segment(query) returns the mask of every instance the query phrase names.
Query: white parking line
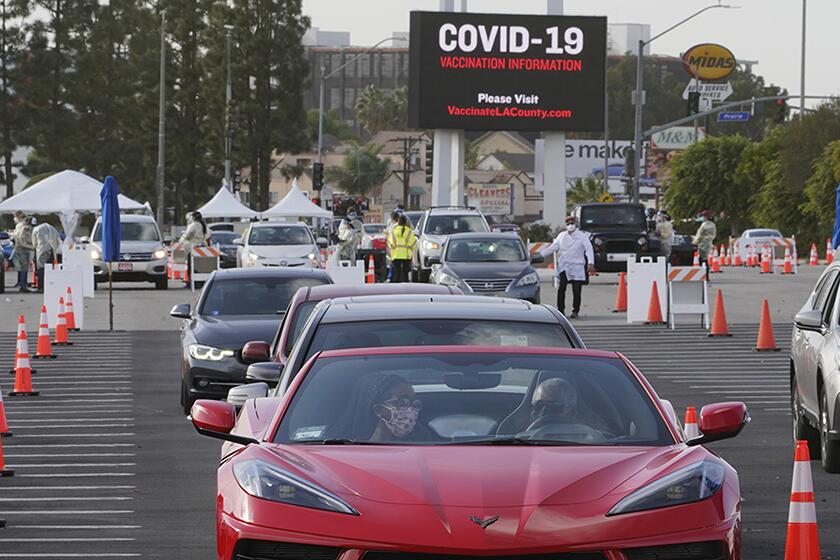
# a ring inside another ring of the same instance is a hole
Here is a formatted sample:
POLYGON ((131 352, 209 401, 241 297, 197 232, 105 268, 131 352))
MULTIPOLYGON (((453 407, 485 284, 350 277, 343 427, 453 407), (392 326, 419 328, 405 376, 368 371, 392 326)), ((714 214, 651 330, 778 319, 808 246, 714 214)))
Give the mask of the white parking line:
POLYGON ((29 434, 15 435, 14 438, 41 438, 45 437, 58 438, 77 438, 84 437, 82 438, 97 437, 128 437, 136 435, 130 432, 126 432, 124 433, 104 433, 82 434, 78 433, 62 434, 29 434))
POLYGON ((45 529, 90 530, 126 529, 139 529, 143 527, 140 525, 19 525, 15 524, 14 529, 45 529))
MULTIPOLYGON (((713 385, 692 385, 687 388, 692 389, 718 389, 727 388, 732 389, 749 388, 753 388, 770 387, 774 384, 764 383, 760 384, 735 384, 713 385)), ((778 385, 779 386, 787 386, 788 384, 778 385)))
MULTIPOLYGON (((44 390, 36 384, 35 389, 41 392, 40 398, 45 398, 49 399, 56 398, 74 397, 80 395, 71 393, 54 393, 48 390, 44 390)), ((77 388, 69 387, 63 387, 56 389, 62 391, 70 391, 75 390, 94 391, 107 390, 113 388, 99 387, 81 387, 77 388)), ((105 396, 124 396, 134 394, 130 391, 120 391, 122 392, 104 393, 96 393, 105 396)), ((49 401, 41 401, 45 404, 49 404, 49 401)))
POLYGON ((135 473, 59 473, 37 474, 31 474, 27 473, 25 474, 15 473, 15 478, 50 478, 54 479, 63 478, 87 478, 110 477, 120 477, 135 476, 135 473))
POLYGON ((84 457, 135 457, 136 453, 92 453, 70 454, 7 454, 4 455, 6 460, 20 458, 66 458, 75 457, 79 458, 84 457))
MULTIPOLYGON (((751 391, 751 394, 747 395, 741 395, 742 398, 755 397, 769 396, 769 394, 785 394, 789 393, 789 389, 783 389, 781 390, 757 390, 751 391)), ((734 394, 731 390, 727 391, 708 391, 709 394, 734 394)))
POLYGON ((90 385, 99 384, 114 385, 119 384, 124 385, 133 383, 133 381, 112 380, 114 381, 106 380, 84 381, 54 381, 51 379, 61 379, 63 378, 47 378, 37 377, 36 379, 40 385, 90 385))
POLYGON ((136 444, 132 443, 90 443, 68 444, 19 444, 15 443, 12 447, 15 449, 35 447, 40 449, 47 448, 63 448, 94 447, 136 447, 136 444))
POLYGON ((116 496, 102 497, 58 497, 52 496, 50 497, 18 498, 0 498, 0 502, 32 502, 55 501, 91 501, 95 500, 112 501, 122 501, 133 500, 133 497, 116 496))
POLYGON ((136 425, 133 423, 106 423, 104 424, 55 424, 43 425, 21 426, 15 425, 15 430, 34 429, 42 429, 81 428, 107 428, 111 427, 132 428, 136 425))
POLYGON ((101 416, 93 418, 61 418, 39 419, 24 419, 15 421, 15 425, 25 423, 63 422, 92 422, 104 420, 115 421, 134 421, 134 417, 104 417, 101 416))
POLYGON ((108 537, 104 538, 0 538, 0 542, 11 543, 21 543, 54 542, 116 542, 135 541, 136 539, 132 537, 108 537))
POLYGON ((86 515, 96 515, 105 514, 114 515, 131 514, 135 513, 134 510, 56 510, 52 509, 50 510, 0 510, 0 515, 86 515))
POLYGON ((57 414, 72 413, 77 410, 86 413, 117 413, 124 414, 131 411, 132 406, 110 405, 112 407, 120 406, 120 408, 106 408, 84 407, 75 407, 58 409, 58 407, 51 407, 46 410, 6 410, 7 418, 15 418, 24 415, 43 415, 48 414, 52 415, 57 414))
POLYGON ((141 557, 140 553, 0 553, 0 558, 113 558, 136 557, 141 557))
POLYGON ((115 485, 93 486, 86 486, 15 486, 7 487, 4 492, 15 490, 82 490, 105 489, 136 489, 136 486, 128 485, 115 485))
POLYGON ((111 467, 136 466, 136 462, 129 462, 127 463, 55 463, 57 464, 49 463, 38 463, 34 464, 20 463, 16 463, 8 465, 11 468, 67 468, 74 467, 111 467))
MULTIPOLYGON (((34 401, 30 400, 27 404, 33 405, 42 404, 48 404, 51 406, 55 403, 102 403, 106 402, 113 403, 133 403, 133 399, 66 399, 64 400, 52 400, 47 403, 43 401, 34 401)), ((7 409, 22 402, 11 400, 5 403, 7 409)))

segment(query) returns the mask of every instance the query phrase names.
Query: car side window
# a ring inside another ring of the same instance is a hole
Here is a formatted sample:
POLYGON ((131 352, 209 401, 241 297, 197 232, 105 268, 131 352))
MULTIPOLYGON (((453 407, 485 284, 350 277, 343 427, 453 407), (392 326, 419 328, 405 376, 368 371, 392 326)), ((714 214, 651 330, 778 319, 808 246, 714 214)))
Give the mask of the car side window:
POLYGON ((818 285, 813 298, 812 310, 822 310, 824 307, 829 295, 833 290, 838 271, 835 268, 827 273, 818 284, 818 285))

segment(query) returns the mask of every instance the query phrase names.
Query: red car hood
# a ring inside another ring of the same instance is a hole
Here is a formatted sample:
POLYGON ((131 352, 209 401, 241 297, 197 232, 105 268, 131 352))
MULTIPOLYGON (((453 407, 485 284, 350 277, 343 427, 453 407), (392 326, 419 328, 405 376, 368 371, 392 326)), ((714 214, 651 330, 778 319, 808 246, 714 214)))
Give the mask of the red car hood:
MULTIPOLYGON (((651 472, 639 474, 641 480, 657 474, 685 451, 682 447, 560 447, 422 446, 392 447, 360 446, 328 447, 266 445, 281 467, 291 470, 335 493, 383 503, 411 505, 436 505, 472 507, 514 507, 544 505, 564 505, 590 502, 603 497, 629 478, 645 469, 651 472)), ((637 487, 633 483, 627 491, 637 487)))

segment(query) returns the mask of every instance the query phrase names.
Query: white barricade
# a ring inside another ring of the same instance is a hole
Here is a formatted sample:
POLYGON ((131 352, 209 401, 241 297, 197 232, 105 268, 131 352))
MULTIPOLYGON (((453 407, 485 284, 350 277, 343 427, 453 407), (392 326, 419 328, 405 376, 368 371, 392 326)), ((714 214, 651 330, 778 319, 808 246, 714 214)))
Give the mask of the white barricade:
POLYGON ((73 308, 76 326, 80 329, 84 329, 84 298, 78 296, 84 292, 83 281, 83 274, 79 267, 64 264, 54 265, 46 264, 44 274, 44 304, 47 309, 48 324, 51 330, 57 326, 57 318, 60 297, 66 298, 67 287, 71 288, 73 296, 73 308))
POLYGON ((335 284, 348 285, 361 285, 365 284, 365 276, 364 261, 358 259, 355 266, 351 266, 351 261, 337 261, 333 262, 329 261, 326 269, 327 273, 331 278, 335 284))
POLYGON ((709 310, 707 290, 707 277, 704 267, 677 266, 668 268, 668 292, 669 296, 668 315, 668 321, 671 329, 675 329, 675 323, 676 315, 701 315, 703 327, 709 329, 709 310))
POLYGON ((651 257, 642 257, 637 260, 631 258, 627 260, 627 292, 628 298, 627 323, 646 322, 651 295, 652 284, 656 280, 661 309, 665 310, 668 302, 667 292, 666 261, 665 257, 659 257, 655 260, 651 257))
MULTIPOLYGON (((87 244, 80 244, 70 248, 64 247, 62 253, 62 261, 65 266, 77 266, 81 272, 84 292, 82 295, 87 298, 93 298, 95 294, 95 286, 93 261, 91 255, 91 247, 87 244)), ((81 297, 78 304, 74 300, 74 305, 82 305, 81 297)))
POLYGON ((189 279, 191 290, 195 291, 195 282, 203 282, 208 280, 213 272, 220 268, 220 257, 221 253, 217 247, 209 246, 198 246, 191 249, 191 269, 189 272, 189 279))

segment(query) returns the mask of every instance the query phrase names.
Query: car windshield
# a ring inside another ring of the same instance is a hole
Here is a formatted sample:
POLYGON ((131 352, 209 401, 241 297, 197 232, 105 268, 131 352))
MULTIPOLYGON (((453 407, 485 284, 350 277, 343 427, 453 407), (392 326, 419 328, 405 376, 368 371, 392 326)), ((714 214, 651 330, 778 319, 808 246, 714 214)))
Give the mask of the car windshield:
POLYGON ((780 232, 776 230, 753 230, 749 232, 748 237, 753 238, 781 238, 782 236, 780 232))
POLYGON ((449 262, 518 262, 526 260, 526 254, 522 241, 511 239, 488 238, 484 239, 450 239, 444 259, 449 262))
POLYGON ((304 326, 318 302, 314 301, 308 301, 301 304, 297 309, 290 325, 291 331, 286 341, 285 352, 289 354, 301 333, 304 326))
POLYGON ((282 444, 340 443, 419 445, 515 445, 660 446, 674 443, 661 416, 633 374, 619 358, 505 353, 435 353, 336 357, 317 360, 300 385, 275 434, 274 441, 282 444))
POLYGON ((313 242, 311 234, 307 227, 293 226, 280 226, 268 226, 251 228, 249 235, 248 244, 253 246, 266 245, 311 245, 313 242))
POLYGON ((368 224, 363 226, 364 232, 368 234, 380 234, 384 233, 385 229, 385 224, 368 224))
MULTIPOLYGON (((157 228, 154 223, 148 222, 120 222, 120 231, 121 241, 160 241, 160 237, 157 228)), ((102 229, 100 221, 94 230, 92 241, 99 242, 102 238, 102 229)))
POLYGON ((467 346, 513 346, 572 347, 571 341, 560 324, 550 323, 471 319, 417 319, 413 320, 392 320, 334 323, 327 323, 319 326, 309 347, 307 358, 318 351, 335 349, 373 347, 448 345, 467 346))
POLYGON ((428 219, 425 228, 425 233, 433 235, 449 235, 458 233, 485 232, 489 231, 485 222, 479 215, 431 215, 428 219))
POLYGON ((208 287, 209 291, 204 297, 199 314, 206 316, 252 315, 274 315, 285 310, 293 296, 299 288, 320 285, 327 283, 325 279, 314 277, 272 277, 238 278, 232 277, 213 280, 208 287))
POLYGON ((232 232, 212 231, 211 234, 211 241, 218 244, 225 245, 232 245, 234 240, 238 238, 238 234, 232 232))
POLYGON ((646 226, 646 221, 644 210, 641 206, 611 205, 605 205, 601 206, 586 206, 581 209, 581 228, 586 229, 593 227, 607 227, 611 226, 624 227, 637 227, 643 230, 646 226))

